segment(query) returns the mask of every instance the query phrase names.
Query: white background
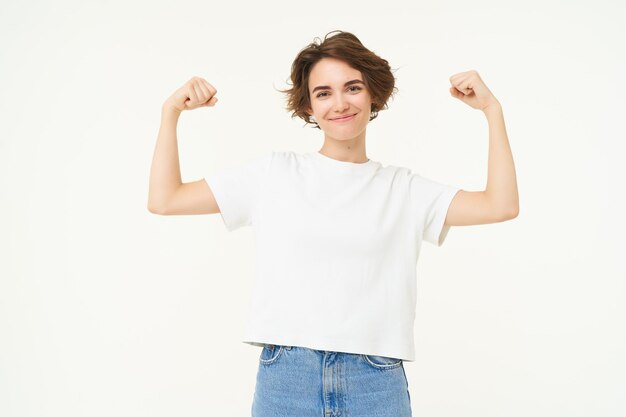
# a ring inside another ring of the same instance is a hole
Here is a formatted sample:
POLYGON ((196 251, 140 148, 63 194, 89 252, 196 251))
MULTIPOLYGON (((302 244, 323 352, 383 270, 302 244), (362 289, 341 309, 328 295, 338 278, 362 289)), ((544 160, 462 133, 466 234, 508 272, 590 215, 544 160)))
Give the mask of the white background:
POLYGON ((487 175, 488 133, 485 115, 449 95, 449 76, 475 68, 502 105, 517 172, 521 214, 511 222, 452 228, 441 249, 424 243, 420 259, 416 333, 417 361, 406 364, 414 416, 622 416, 626 414, 626 275, 624 264, 626 57, 626 6, 617 1, 490 1, 375 2, 337 1, 295 2, 4 2, 0 8, 0 411, 2 417, 91 416, 249 416, 260 349, 239 341, 253 285, 253 228, 227 232, 219 215, 159 216, 147 211, 148 178, 164 100, 192 76, 203 77, 218 89, 218 105, 183 113, 179 121, 178 139, 183 182, 194 181, 272 150, 312 151, 320 149, 324 134, 287 114, 283 95, 293 59, 301 48, 334 29, 349 31, 396 69, 398 95, 367 129, 367 156, 382 163, 405 166, 427 177, 469 190, 485 189, 487 175))

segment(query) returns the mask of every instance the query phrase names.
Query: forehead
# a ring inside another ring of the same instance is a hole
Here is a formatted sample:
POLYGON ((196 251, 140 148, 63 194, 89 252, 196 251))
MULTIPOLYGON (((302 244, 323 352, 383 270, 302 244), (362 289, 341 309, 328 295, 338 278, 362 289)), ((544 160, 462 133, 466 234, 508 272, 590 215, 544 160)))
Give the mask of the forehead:
POLYGON ((346 81, 354 79, 362 79, 360 71, 353 68, 344 61, 332 58, 323 58, 314 65, 309 75, 309 86, 324 84, 324 85, 337 84, 342 84, 346 81))

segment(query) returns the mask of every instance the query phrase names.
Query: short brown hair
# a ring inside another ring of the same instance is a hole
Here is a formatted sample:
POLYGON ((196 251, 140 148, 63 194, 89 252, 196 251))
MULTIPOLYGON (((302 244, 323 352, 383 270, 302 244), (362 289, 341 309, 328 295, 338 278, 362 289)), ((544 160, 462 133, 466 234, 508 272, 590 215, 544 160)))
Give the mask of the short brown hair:
POLYGON ((395 86, 395 78, 387 60, 380 57, 365 47, 355 35, 349 32, 337 30, 327 33, 323 41, 315 42, 320 39, 314 37, 314 41, 300 51, 292 64, 291 71, 291 88, 279 91, 287 95, 287 105, 286 110, 292 112, 291 118, 300 117, 307 123, 314 124, 316 128, 321 129, 316 121, 311 121, 306 110, 311 107, 310 95, 308 84, 310 72, 315 63, 326 57, 338 59, 343 61, 353 68, 361 72, 365 84, 372 98, 370 121, 377 117, 379 111, 388 108, 387 101, 398 90, 395 86), (339 33, 329 37, 334 31, 339 33))

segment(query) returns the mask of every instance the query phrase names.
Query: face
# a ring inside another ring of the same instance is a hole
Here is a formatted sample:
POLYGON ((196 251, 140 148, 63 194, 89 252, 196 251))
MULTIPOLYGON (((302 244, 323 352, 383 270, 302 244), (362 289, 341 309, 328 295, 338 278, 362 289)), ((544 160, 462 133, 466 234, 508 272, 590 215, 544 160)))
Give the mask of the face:
POLYGON ((354 139, 363 136, 368 123, 371 112, 371 96, 363 81, 361 72, 351 67, 343 61, 332 58, 323 58, 314 65, 309 76, 309 90, 311 105, 308 113, 315 116, 316 121, 327 137, 338 140, 354 139), (344 116, 352 116, 342 120, 338 119, 344 116))

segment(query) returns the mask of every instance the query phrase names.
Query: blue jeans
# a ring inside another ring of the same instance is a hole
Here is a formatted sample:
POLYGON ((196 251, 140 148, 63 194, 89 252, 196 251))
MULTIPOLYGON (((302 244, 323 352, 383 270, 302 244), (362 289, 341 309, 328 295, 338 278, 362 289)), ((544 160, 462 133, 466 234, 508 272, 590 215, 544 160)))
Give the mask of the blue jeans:
POLYGON ((260 354, 251 417, 408 417, 412 415, 407 380, 403 364, 403 360, 380 356, 318 350, 302 347, 265 344, 260 354))

